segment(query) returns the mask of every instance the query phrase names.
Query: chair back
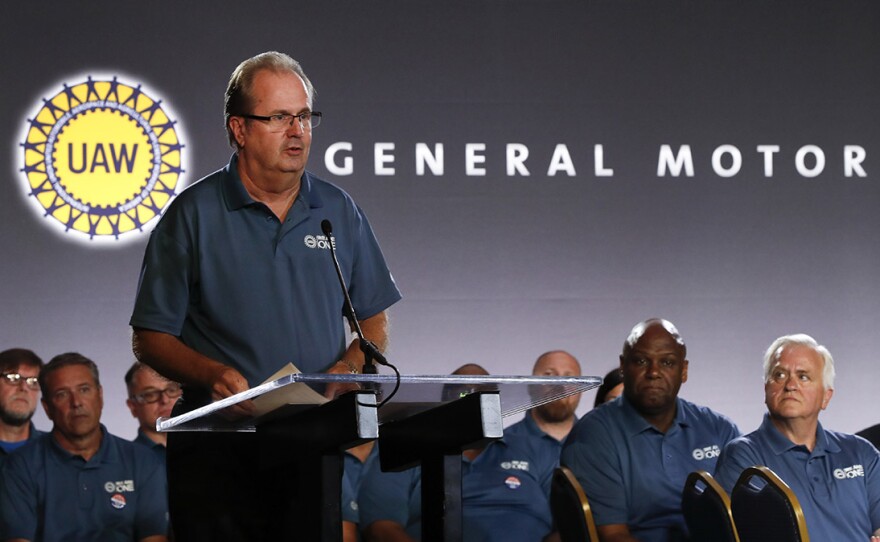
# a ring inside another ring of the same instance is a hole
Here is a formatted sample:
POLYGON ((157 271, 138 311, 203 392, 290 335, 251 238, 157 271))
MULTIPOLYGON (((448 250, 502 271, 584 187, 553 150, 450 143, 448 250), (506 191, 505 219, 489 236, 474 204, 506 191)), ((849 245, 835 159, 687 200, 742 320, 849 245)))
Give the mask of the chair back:
POLYGON ((770 469, 763 466, 754 466, 743 470, 731 493, 731 508, 741 542, 761 542, 771 540, 775 542, 810 542, 802 507, 791 488, 770 469))
POLYGON ((684 487, 682 497, 682 510, 690 535, 690 541, 695 542, 740 542, 734 522, 732 513, 730 500, 727 494, 707 471, 696 471, 689 474, 684 487))
POLYGON ((562 542, 598 542, 598 536, 588 500, 580 484, 570 469, 564 466, 560 466, 554 471, 551 488, 550 503, 553 518, 562 542))

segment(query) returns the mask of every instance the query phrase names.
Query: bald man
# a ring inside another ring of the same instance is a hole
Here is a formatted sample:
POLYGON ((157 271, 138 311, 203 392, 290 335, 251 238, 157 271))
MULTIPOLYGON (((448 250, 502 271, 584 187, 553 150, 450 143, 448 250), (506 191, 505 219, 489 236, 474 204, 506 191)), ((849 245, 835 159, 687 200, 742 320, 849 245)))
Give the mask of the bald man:
POLYGON ((650 319, 636 324, 625 341, 619 360, 624 379, 624 395, 588 413, 576 423, 563 448, 561 462, 572 469, 582 485, 591 504, 601 542, 669 542, 687 539, 687 530, 681 510, 681 492, 688 474, 696 470, 713 471, 720 449, 739 434, 739 430, 728 418, 678 397, 680 387, 687 380, 688 364, 685 342, 673 324, 665 319, 650 319))
MULTIPOLYGON (((542 460, 551 463, 554 469, 558 465, 562 444, 577 420, 575 413, 580 400, 580 394, 576 394, 536 407, 527 412, 523 420, 505 429, 504 434, 508 436, 514 435, 530 438, 542 460)), ((536 376, 581 376, 580 364, 574 356, 562 350, 558 350, 545 353, 538 357, 531 373, 536 376)))

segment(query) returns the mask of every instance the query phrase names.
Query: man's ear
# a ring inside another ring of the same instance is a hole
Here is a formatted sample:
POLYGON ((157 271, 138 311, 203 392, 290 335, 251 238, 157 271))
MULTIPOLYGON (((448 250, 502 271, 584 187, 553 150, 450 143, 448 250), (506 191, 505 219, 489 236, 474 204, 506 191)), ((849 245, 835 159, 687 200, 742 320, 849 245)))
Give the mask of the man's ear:
POLYGON ((834 389, 827 389, 824 393, 823 402, 822 400, 821 408, 822 410, 826 409, 830 401, 833 394, 834 389))
POLYGON ((244 125, 245 121, 242 117, 232 116, 228 121, 230 129, 239 148, 245 147, 244 125))

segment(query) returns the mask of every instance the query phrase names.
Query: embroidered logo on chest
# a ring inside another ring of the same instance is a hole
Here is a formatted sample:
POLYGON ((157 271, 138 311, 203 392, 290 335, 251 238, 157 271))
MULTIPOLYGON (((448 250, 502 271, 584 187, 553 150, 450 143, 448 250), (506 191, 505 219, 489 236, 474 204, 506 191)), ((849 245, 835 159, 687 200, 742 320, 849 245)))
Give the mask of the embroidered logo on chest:
POLYGON ((105 491, 109 493, 113 493, 134 492, 135 488, 133 480, 124 480, 120 481, 109 481, 105 482, 104 487, 105 491))
POLYGON ((863 465, 859 464, 848 467, 835 469, 833 472, 834 477, 839 480, 850 479, 858 477, 865 477, 863 465))
POLYGON ((700 461, 706 459, 713 459, 718 457, 721 453, 719 445, 713 445, 705 447, 694 449, 692 453, 692 457, 696 460, 700 461))
POLYGON ((500 463, 501 468, 505 470, 514 470, 529 471, 529 462, 521 460, 512 460, 500 463))

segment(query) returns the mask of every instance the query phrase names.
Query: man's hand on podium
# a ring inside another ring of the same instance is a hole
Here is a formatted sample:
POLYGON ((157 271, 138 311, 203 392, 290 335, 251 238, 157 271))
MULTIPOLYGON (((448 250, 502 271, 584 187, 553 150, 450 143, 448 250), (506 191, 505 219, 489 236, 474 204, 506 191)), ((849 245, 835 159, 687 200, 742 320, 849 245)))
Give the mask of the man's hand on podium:
MULTIPOLYGON (((227 366, 222 366, 216 373, 210 385, 212 401, 216 401, 247 390, 249 386, 246 380, 238 371, 231 367, 227 366)), ((254 415, 255 411, 255 406, 251 400, 247 400, 223 409, 219 413, 222 417, 230 421, 254 415)))
MULTIPOLYGON (((328 399, 332 399, 346 392, 360 389, 359 385, 353 383, 349 384, 341 383, 329 383, 326 388, 324 394, 328 399)), ((327 374, 356 374, 358 370, 357 366, 351 362, 346 360, 340 360, 327 370, 327 374)))

